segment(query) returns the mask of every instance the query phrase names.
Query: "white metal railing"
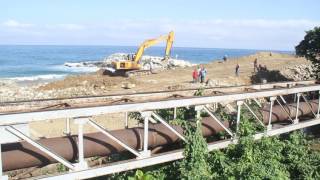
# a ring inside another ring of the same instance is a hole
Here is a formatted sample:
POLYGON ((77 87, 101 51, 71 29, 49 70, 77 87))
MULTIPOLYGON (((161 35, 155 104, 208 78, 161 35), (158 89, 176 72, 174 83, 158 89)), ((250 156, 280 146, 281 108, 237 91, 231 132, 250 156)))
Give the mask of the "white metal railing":
POLYGON ((268 97, 291 94, 313 91, 317 91, 320 89, 320 85, 311 85, 309 86, 298 87, 275 89, 267 90, 263 90, 256 92, 236 93, 220 95, 212 96, 187 98, 171 100, 155 101, 151 102, 133 103, 113 105, 99 106, 93 107, 73 108, 69 108, 57 110, 52 110, 31 112, 8 114, 0 114, 0 125, 7 125, 21 123, 25 123, 35 121, 44 121, 48 119, 68 118, 73 117, 91 116, 95 115, 112 113, 131 112, 137 112, 148 111, 158 109, 165 109, 177 107, 184 107, 198 105, 211 104, 217 102, 233 101, 237 101, 247 99, 268 97))
MULTIPOLYGON (((50 110, 34 112, 30 112, 11 114, 0 114, 0 126, 5 126, 7 131, 16 136, 24 140, 72 170, 65 175, 57 176, 54 178, 64 177, 68 179, 68 177, 77 178, 86 178, 113 173, 159 163, 166 162, 182 158, 180 150, 176 156, 164 155, 165 159, 159 160, 158 156, 152 157, 148 146, 148 138, 149 122, 153 116, 157 120, 178 136, 180 139, 185 140, 183 136, 162 119, 159 115, 151 111, 170 108, 195 106, 198 116, 201 110, 207 111, 211 117, 231 135, 231 140, 210 144, 208 148, 212 150, 216 148, 222 148, 231 143, 236 142, 237 138, 237 133, 241 119, 240 112, 243 105, 252 113, 259 122, 263 124, 261 121, 244 101, 247 99, 253 99, 255 102, 257 98, 270 97, 270 111, 267 130, 263 135, 275 135, 301 128, 308 127, 320 123, 319 116, 320 107, 319 105, 317 113, 313 112, 316 118, 312 120, 300 123, 298 120, 298 110, 296 116, 294 123, 283 128, 277 129, 272 129, 272 109, 278 95, 285 102, 282 95, 297 94, 297 110, 299 107, 300 99, 300 95, 304 98, 305 102, 309 103, 307 99, 301 94, 305 92, 320 90, 320 85, 307 85, 309 86, 264 90, 255 92, 237 93, 218 95, 214 96, 198 97, 149 102, 134 103, 114 105, 91 107, 63 109, 59 110, 50 110), (32 139, 15 128, 14 125, 20 123, 29 123, 35 121, 43 121, 49 119, 55 119, 58 118, 68 118, 66 134, 70 134, 70 118, 73 118, 78 126, 78 163, 72 164, 49 149, 43 146, 32 139), (84 158, 83 145, 83 125, 89 124, 99 131, 138 157, 136 162, 144 162, 144 164, 128 163, 119 164, 100 168, 88 168, 84 158), (126 113, 127 119, 127 112, 140 112, 144 120, 144 126, 143 149, 140 151, 128 146, 116 137, 110 134, 106 129, 89 118, 95 115, 113 113, 121 113, 126 113), (225 101, 230 102, 232 101, 237 103, 237 111, 236 132, 233 132, 224 126, 206 106, 206 105, 225 101)), ((261 138, 261 133, 255 136, 261 138)), ((0 158, 0 166, 2 166, 0 158)))

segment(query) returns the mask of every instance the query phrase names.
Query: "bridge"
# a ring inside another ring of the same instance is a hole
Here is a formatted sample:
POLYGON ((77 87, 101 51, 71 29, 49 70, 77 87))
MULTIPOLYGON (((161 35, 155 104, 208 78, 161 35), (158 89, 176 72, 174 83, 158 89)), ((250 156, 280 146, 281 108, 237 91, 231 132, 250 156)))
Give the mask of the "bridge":
POLYGON ((241 119, 240 112, 244 107, 256 118, 257 122, 264 126, 266 130, 253 135, 257 140, 265 136, 274 136, 320 124, 319 111, 319 98, 320 86, 313 81, 302 81, 300 82, 288 82, 232 87, 208 88, 203 89, 205 96, 192 96, 197 89, 192 89, 173 91, 149 92, 134 94, 118 94, 102 96, 69 98, 70 99, 54 99, 0 103, 0 131, 1 135, 0 146, 0 175, 1 179, 7 179, 6 172, 13 170, 45 165, 58 162, 65 166, 69 171, 48 176, 32 177, 36 179, 86 179, 173 161, 183 158, 183 148, 160 153, 153 151, 155 147, 184 141, 183 130, 180 126, 171 125, 154 110, 165 109, 172 109, 175 117, 177 109, 183 107, 194 108, 197 113, 195 118, 200 116, 200 112, 205 112, 210 116, 202 119, 203 127, 202 131, 204 136, 210 136, 223 131, 228 134, 228 139, 207 143, 210 151, 226 147, 238 141, 237 133, 241 119), (126 114, 124 122, 127 126, 127 115, 131 112, 139 113, 143 118, 143 126, 112 131, 94 121, 91 117, 102 114, 107 116, 112 113, 122 113, 126 114), (39 139, 33 139, 29 133, 30 129, 28 124, 32 122, 40 122, 64 117, 66 136, 53 138, 39 139), (232 131, 227 122, 221 121, 215 114, 214 110, 219 103, 235 104, 237 116, 236 129, 232 131), (129 160, 116 162, 94 167, 89 167, 86 158, 97 156, 105 156, 122 152, 128 152, 136 157, 129 160), (253 102, 260 107, 262 117, 258 116, 249 105, 253 102), (78 135, 70 135, 70 123, 75 123, 78 127, 78 135), (85 134, 83 130, 84 126, 90 126, 96 129, 96 133, 85 134))

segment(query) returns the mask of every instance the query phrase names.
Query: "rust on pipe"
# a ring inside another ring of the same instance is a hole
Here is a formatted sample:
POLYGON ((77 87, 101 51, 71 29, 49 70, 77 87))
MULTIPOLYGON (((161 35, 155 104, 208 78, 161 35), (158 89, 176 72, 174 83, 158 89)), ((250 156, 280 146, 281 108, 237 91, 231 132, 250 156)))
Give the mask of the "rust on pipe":
MULTIPOLYGON (((6 171, 32 167, 37 166, 42 166, 57 162, 55 160, 28 143, 26 142, 18 142, 16 143, 2 144, 2 154, 3 170, 6 171)), ((84 155, 86 158, 96 156, 106 156, 115 153, 120 153, 127 150, 103 134, 101 133, 91 133, 84 135, 84 155)), ((37 142, 47 147, 67 160, 73 162, 77 160, 78 145, 77 144, 78 139, 77 135, 53 138, 51 138, 38 140, 37 142)), ((150 124, 148 133, 149 137, 148 143, 150 149, 157 147, 178 142, 180 140, 178 136, 161 124, 150 124)), ((143 145, 143 139, 144 135, 143 128, 139 127, 112 131, 110 133, 131 147, 137 149, 142 149, 143 145)), ((210 136, 224 130, 220 125, 210 118, 204 118, 202 131, 204 136, 210 136)), ((172 127, 180 133, 183 133, 183 129, 177 125, 172 127)), ((224 126, 229 126, 229 122, 224 122, 224 126)))
MULTIPOLYGON (((285 121, 289 119, 289 114, 292 119, 294 119, 296 116, 297 103, 288 104, 287 106, 283 106, 286 110, 289 113, 284 112, 282 108, 278 105, 277 105, 275 100, 275 104, 272 110, 272 119, 271 117, 272 122, 285 121)), ((302 97, 300 100, 298 112, 298 117, 312 114, 311 110, 309 109, 312 109, 313 112, 317 113, 318 105, 318 100, 311 100, 309 101, 310 105, 305 102, 300 102, 302 101, 302 97)), ((271 104, 264 106, 261 111, 264 123, 267 124, 269 119, 270 105, 271 104)))
MULTIPOLYGON (((37 166, 44 166, 52 163, 56 163, 56 161, 47 155, 31 145, 23 141, 24 142, 11 143, 2 145, 2 152, 3 170, 6 171, 32 167, 37 166)), ((127 150, 103 134, 101 133, 84 134, 84 157, 105 156, 115 153, 120 153, 127 150)), ((77 160, 78 145, 77 144, 78 139, 77 135, 71 136, 52 138, 38 140, 37 142, 47 147, 69 161, 73 162, 77 160)), ((180 141, 179 137, 162 124, 149 124, 148 143, 150 150, 159 146, 168 145, 180 141)), ((110 131, 110 133, 126 144, 135 149, 142 149, 144 133, 142 126, 134 128, 110 131)), ((205 117, 202 121, 202 132, 205 137, 214 135, 225 130, 215 121, 209 117, 205 117)), ((288 115, 284 113, 279 105, 274 105, 272 117, 272 122, 276 122, 288 120, 288 115)), ((310 114, 311 112, 308 106, 305 102, 300 102, 299 109, 299 116, 310 114)), ((267 124, 269 117, 269 106, 265 106, 261 111, 264 123, 267 124)), ((296 104, 288 104, 287 110, 292 118, 295 118, 296 104)), ((316 112, 318 107, 317 100, 311 101, 312 110, 316 112)), ((182 134, 184 130, 179 126, 173 126, 173 128, 182 134)), ((225 127, 229 127, 229 122, 223 122, 225 127)))

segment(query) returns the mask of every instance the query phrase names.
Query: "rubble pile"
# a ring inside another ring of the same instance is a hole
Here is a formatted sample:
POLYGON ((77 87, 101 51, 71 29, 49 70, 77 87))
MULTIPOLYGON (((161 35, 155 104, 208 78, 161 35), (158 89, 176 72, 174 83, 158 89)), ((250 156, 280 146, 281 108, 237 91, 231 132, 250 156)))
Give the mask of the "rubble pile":
POLYGON ((280 73, 289 79, 295 80, 296 81, 305 80, 309 80, 313 78, 312 76, 313 72, 313 66, 310 64, 298 64, 300 65, 296 65, 287 67, 280 71, 280 73))
MULTIPOLYGON (((152 66, 152 69, 173 69, 177 67, 182 67, 182 68, 186 67, 190 67, 193 65, 189 62, 184 60, 173 59, 169 59, 167 62, 163 61, 163 57, 155 56, 151 56, 145 55, 144 57, 143 55, 140 61, 143 70, 149 70, 152 66)), ((128 58, 128 54, 124 53, 115 53, 105 58, 103 62, 104 65, 107 66, 111 64, 111 62, 116 61, 126 61, 128 58)))

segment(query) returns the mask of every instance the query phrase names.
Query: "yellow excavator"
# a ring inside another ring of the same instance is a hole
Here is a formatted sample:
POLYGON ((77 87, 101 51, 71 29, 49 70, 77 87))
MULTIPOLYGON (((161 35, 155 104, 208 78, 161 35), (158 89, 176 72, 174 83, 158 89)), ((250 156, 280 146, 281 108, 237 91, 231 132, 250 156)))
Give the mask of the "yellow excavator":
POLYGON ((162 35, 157 38, 153 39, 145 40, 140 46, 135 54, 128 54, 125 61, 116 61, 112 62, 112 67, 114 70, 114 74, 121 75, 130 76, 138 74, 143 74, 150 73, 150 70, 141 70, 142 64, 141 66, 140 61, 143 55, 145 50, 150 47, 163 41, 166 41, 165 55, 163 61, 169 60, 170 56, 171 50, 174 39, 174 32, 172 31, 166 35, 162 35))

